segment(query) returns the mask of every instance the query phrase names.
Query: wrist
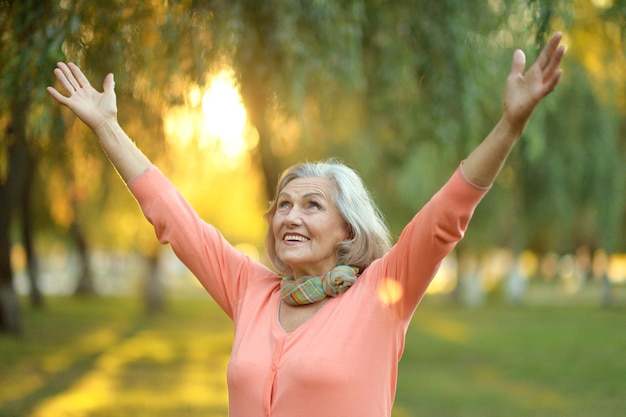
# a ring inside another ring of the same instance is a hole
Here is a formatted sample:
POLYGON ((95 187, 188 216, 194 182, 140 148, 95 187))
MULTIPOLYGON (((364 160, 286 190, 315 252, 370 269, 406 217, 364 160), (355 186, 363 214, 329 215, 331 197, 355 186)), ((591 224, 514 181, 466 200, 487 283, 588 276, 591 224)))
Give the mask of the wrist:
POLYGON ((515 141, 517 141, 522 135, 525 129, 526 124, 526 120, 522 121, 511 121, 505 113, 501 118, 498 124, 499 127, 505 136, 515 141))
POLYGON ((95 123, 91 128, 96 135, 99 136, 103 131, 107 129, 107 126, 113 126, 118 124, 117 120, 115 116, 109 116, 111 117, 106 117, 95 123))

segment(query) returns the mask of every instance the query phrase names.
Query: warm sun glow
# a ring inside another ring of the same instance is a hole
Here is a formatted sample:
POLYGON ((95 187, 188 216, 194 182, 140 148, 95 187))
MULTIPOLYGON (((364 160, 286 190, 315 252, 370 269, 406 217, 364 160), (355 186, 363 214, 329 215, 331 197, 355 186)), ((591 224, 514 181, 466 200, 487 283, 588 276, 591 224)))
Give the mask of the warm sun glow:
POLYGON ((266 207, 264 193, 264 181, 262 173, 257 167, 252 152, 258 144, 259 138, 257 131, 248 121, 233 71, 227 69, 211 75, 206 86, 189 85, 186 95, 186 100, 168 109, 165 115, 165 136, 168 143, 168 150, 163 156, 164 162, 160 164, 177 187, 201 216, 215 225, 235 244, 246 242, 255 245, 263 240, 266 224, 262 215, 266 207))
POLYGON ((202 110, 204 117, 204 132, 203 137, 200 141, 201 145, 216 143, 226 159, 232 162, 237 162, 244 156, 247 151, 255 146, 257 139, 251 135, 246 122, 246 112, 231 72, 223 71, 214 77, 202 98, 202 110))
POLYGON ((246 112, 233 75, 232 71, 224 70, 211 78, 209 85, 205 90, 195 86, 189 91, 187 105, 169 109, 165 122, 165 130, 169 141, 175 146, 188 151, 193 147, 207 157, 211 158, 212 165, 217 169, 227 171, 234 169, 245 163, 249 151, 258 145, 258 133, 247 121, 246 112))
POLYGON ((379 299, 385 304, 390 305, 397 303, 401 299, 403 295, 403 289, 401 285, 395 279, 391 278, 386 278, 381 281, 378 286, 377 290, 379 299))

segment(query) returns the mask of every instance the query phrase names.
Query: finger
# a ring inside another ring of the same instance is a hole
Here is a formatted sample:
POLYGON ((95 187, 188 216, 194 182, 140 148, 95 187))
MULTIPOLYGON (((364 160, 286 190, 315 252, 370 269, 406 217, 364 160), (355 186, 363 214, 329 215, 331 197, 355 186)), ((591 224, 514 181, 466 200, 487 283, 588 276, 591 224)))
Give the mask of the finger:
POLYGON ((511 74, 518 75, 523 74, 525 68, 526 62, 526 58, 524 52, 520 49, 516 49, 513 55, 511 67, 511 74))
POLYGON ((81 87, 91 87, 90 83, 78 66, 71 62, 68 62, 68 67, 71 72, 78 83, 81 87))
POLYGON ((68 66, 68 65, 63 62, 58 62, 57 67, 62 73, 67 84, 70 88, 67 89, 68 93, 72 93, 79 89, 80 86, 74 75, 68 66))
POLYGON ((545 94, 548 94, 554 90, 559 82, 563 72, 562 70, 558 69, 554 74, 545 84, 545 94))
POLYGON ((566 47, 562 45, 562 46, 558 47, 552 56, 551 56, 549 61, 544 69, 544 74, 550 76, 560 69, 559 68, 562 61, 563 57, 565 53, 566 47))
POLYGON ((54 88, 50 86, 49 85, 46 89, 51 96, 58 102, 62 104, 66 105, 67 101, 67 97, 66 97, 59 92, 54 88))
POLYGON ((65 72, 59 67, 54 70, 54 73, 57 79, 67 94, 72 95, 76 91, 74 87, 68 79, 65 72))
POLYGON ((537 59, 537 62, 542 70, 545 70, 549 65, 556 52, 559 50, 559 45, 561 41, 563 36, 561 32, 556 32, 550 39, 542 51, 537 59))
POLYGON ((103 88, 105 92, 113 92, 115 84, 114 79, 114 75, 110 72, 105 78, 103 82, 103 88))

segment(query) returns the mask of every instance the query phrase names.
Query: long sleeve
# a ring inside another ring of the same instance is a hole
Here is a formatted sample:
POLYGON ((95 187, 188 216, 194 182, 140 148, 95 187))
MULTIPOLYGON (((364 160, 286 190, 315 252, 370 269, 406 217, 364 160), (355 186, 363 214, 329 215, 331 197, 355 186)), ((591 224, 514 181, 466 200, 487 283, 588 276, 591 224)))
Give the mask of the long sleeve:
POLYGON ((154 227, 158 240, 164 244, 170 244, 178 257, 191 271, 227 314, 232 318, 236 313, 236 305, 246 290, 251 280, 264 278, 274 280, 279 280, 268 268, 244 255, 229 244, 216 228, 202 220, 179 192, 156 167, 152 166, 146 171, 130 181, 128 185, 139 204, 145 216, 154 227))
MULTIPOLYGON (((398 241, 387 255, 370 266, 378 271, 372 275, 396 281, 401 289, 401 299, 391 306, 400 318, 408 320, 421 300, 445 256, 449 254, 463 237, 475 209, 489 189, 488 187, 480 187, 472 183, 464 176, 461 164, 447 182, 413 218, 403 230, 398 241)), ((373 283, 369 285, 377 285, 380 283, 373 283)))

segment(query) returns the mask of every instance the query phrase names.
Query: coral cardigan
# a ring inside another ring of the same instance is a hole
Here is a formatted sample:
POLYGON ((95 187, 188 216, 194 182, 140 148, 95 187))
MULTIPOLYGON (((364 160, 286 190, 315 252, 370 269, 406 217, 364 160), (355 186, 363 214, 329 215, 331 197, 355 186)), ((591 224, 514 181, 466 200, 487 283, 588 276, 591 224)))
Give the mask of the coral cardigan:
POLYGON ((229 416, 234 417, 390 417, 396 390, 398 364, 403 351, 406 331, 411 317, 442 260, 462 237, 473 211, 487 190, 471 184, 464 176, 460 166, 446 184, 407 225, 395 246, 383 257, 370 265, 347 292, 329 300, 315 315, 292 332, 284 331, 278 319, 279 297, 279 277, 267 267, 235 250, 214 227, 204 222, 175 188, 156 168, 152 167, 128 184, 146 217, 152 224, 161 243, 169 243, 177 255, 192 272, 221 307, 234 321, 234 339, 227 377, 229 396, 229 416))

